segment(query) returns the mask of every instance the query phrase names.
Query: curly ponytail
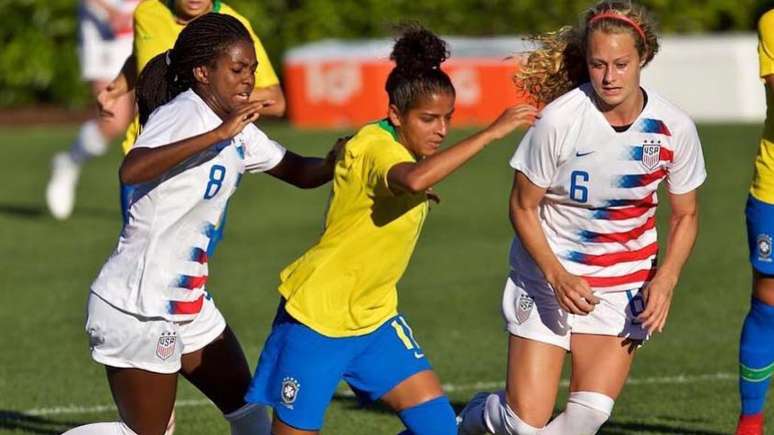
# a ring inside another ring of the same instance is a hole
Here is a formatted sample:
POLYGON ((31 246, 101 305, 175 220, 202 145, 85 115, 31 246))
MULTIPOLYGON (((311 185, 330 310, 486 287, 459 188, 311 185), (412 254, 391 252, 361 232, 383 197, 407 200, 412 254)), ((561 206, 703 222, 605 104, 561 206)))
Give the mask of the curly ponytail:
POLYGON ((389 75, 386 82, 385 87, 389 97, 389 103, 396 106, 400 113, 404 113, 415 105, 419 98, 436 93, 447 93, 455 96, 455 90, 448 75, 440 69, 441 64, 448 58, 449 52, 446 43, 432 32, 418 25, 410 25, 404 29, 394 46, 390 58, 397 64, 389 75))

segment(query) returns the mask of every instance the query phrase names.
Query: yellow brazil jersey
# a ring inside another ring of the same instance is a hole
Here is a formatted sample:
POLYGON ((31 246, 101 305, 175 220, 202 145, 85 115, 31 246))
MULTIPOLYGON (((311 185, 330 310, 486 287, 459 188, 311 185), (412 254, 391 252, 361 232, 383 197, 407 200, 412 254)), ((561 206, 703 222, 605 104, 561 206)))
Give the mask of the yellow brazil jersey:
MULTIPOLYGON (((133 52, 136 58, 139 73, 149 61, 159 54, 173 47, 178 36, 185 25, 178 23, 173 13, 173 0, 143 0, 134 11, 134 45, 133 52)), ((255 88, 262 88, 279 84, 277 76, 261 43, 247 20, 233 9, 218 0, 214 0, 213 5, 213 12, 221 13, 235 17, 247 28, 253 40, 259 66, 256 71, 255 88)), ((128 129, 122 147, 125 153, 129 151, 134 142, 139 131, 139 121, 136 116, 128 129)))
POLYGON ((320 240, 302 256, 281 272, 279 291, 286 301, 285 309, 296 319, 321 334, 332 337, 342 337, 363 335, 371 332, 397 313, 397 283, 407 266, 414 249, 428 210, 426 194, 393 194, 388 187, 387 175, 390 168, 400 162, 416 162, 412 154, 396 140, 395 129, 385 120, 364 127, 346 144, 345 151, 335 167, 332 192, 326 218, 325 228, 320 240))
MULTIPOLYGON (((755 161, 755 172, 750 193, 757 199, 774 205, 774 89, 766 85, 766 98, 767 110, 765 123, 758 154, 755 161)), ((758 24, 759 45, 758 49, 760 69, 759 73, 761 78, 774 74, 774 10, 770 10, 761 17, 758 24)))

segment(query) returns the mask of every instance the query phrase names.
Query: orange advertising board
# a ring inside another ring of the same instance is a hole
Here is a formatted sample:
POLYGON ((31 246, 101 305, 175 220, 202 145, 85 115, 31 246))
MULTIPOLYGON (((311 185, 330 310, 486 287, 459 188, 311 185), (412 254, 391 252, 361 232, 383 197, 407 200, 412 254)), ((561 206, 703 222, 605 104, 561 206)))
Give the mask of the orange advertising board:
MULTIPOLYGON (((386 79, 394 64, 385 58, 348 58, 343 57, 285 60, 284 83, 290 121, 296 126, 310 128, 354 127, 387 116, 388 99, 384 86, 386 79)), ((507 107, 524 101, 511 81, 518 65, 514 59, 465 57, 456 58, 452 56, 442 67, 449 75, 456 89, 456 107, 453 122, 455 126, 474 125, 483 125, 492 121, 507 107)))

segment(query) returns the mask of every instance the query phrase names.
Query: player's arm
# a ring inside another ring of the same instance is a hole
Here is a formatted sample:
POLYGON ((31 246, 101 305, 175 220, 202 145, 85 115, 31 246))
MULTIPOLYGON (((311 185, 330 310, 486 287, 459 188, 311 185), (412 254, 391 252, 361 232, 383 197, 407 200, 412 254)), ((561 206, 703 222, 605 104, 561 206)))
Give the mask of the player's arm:
POLYGON ((266 172, 276 178, 300 188, 306 189, 317 187, 326 183, 332 179, 336 161, 349 137, 338 139, 325 158, 309 157, 301 156, 290 151, 286 151, 285 155, 278 165, 266 172))
POLYGON ((126 156, 119 170, 119 178, 123 184, 134 184, 146 182, 156 179, 186 159, 220 142, 231 139, 240 132, 250 123, 256 120, 259 116, 260 101, 247 104, 232 114, 219 126, 211 131, 166 145, 155 147, 141 147, 133 148, 126 156))
POLYGON ((267 87, 255 88, 250 98, 253 101, 259 101, 270 102, 270 104, 265 104, 261 111, 261 115, 280 117, 284 116, 286 109, 286 102, 283 91, 279 84, 268 86, 267 87))
POLYGON ((113 116, 113 109, 119 98, 134 89, 137 77, 137 66, 136 57, 133 52, 125 61, 119 74, 98 94, 97 99, 100 116, 109 117, 113 116))
MULTIPOLYGON (((492 141, 502 138, 518 127, 531 125, 537 114, 537 108, 525 104, 506 109, 489 127, 453 145, 415 163, 405 162, 394 165, 388 172, 388 181, 390 188, 398 193, 402 191, 414 193, 423 192, 430 188, 445 178, 474 156, 492 141)), ((443 117, 442 113, 434 116, 443 117)), ((448 118, 441 121, 448 123, 448 118)))
POLYGON ((509 204, 511 222, 523 245, 545 276, 547 281, 553 287, 556 298, 561 308, 570 313, 584 315, 589 313, 599 301, 593 294, 587 282, 580 277, 569 273, 561 264, 555 254, 551 250, 539 221, 538 208, 547 190, 533 183, 522 172, 516 171, 509 204))
POLYGON ((767 86, 769 89, 770 90, 774 91, 774 74, 772 74, 764 77, 764 82, 766 87, 767 86))
POLYGON ((651 332, 656 331, 662 332, 668 315, 674 288, 677 283, 682 269, 693 247, 698 231, 698 205, 697 192, 694 190, 687 193, 679 194, 669 194, 671 210, 669 233, 664 261, 660 264, 656 274, 644 291, 646 307, 639 317, 643 322, 643 326, 651 332))

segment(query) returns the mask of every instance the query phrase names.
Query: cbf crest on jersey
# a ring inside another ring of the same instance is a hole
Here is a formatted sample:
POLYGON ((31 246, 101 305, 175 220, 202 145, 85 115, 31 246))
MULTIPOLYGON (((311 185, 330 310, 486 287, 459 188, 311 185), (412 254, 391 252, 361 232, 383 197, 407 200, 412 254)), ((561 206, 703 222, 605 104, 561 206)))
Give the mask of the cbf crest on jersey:
POLYGON ((756 242, 758 253, 758 260, 763 261, 772 262, 771 254, 772 256, 772 237, 767 234, 759 234, 756 242))
POLYGON ((165 332, 161 334, 156 347, 156 356, 162 360, 166 360, 174 354, 176 342, 176 332, 165 332))
POLYGON ((299 391, 301 386, 299 382, 295 379, 291 377, 285 377, 283 380, 281 390, 281 397, 283 405, 293 410, 293 404, 296 400, 299 391))
POLYGON ((516 309, 515 316, 518 323, 521 324, 525 322, 528 319, 534 305, 534 301, 533 298, 526 294, 521 294, 519 298, 516 303, 516 309))
POLYGON ((660 161, 660 149, 661 147, 659 143, 646 143, 643 144, 642 159, 642 163, 645 168, 649 170, 655 169, 658 165, 660 161))

